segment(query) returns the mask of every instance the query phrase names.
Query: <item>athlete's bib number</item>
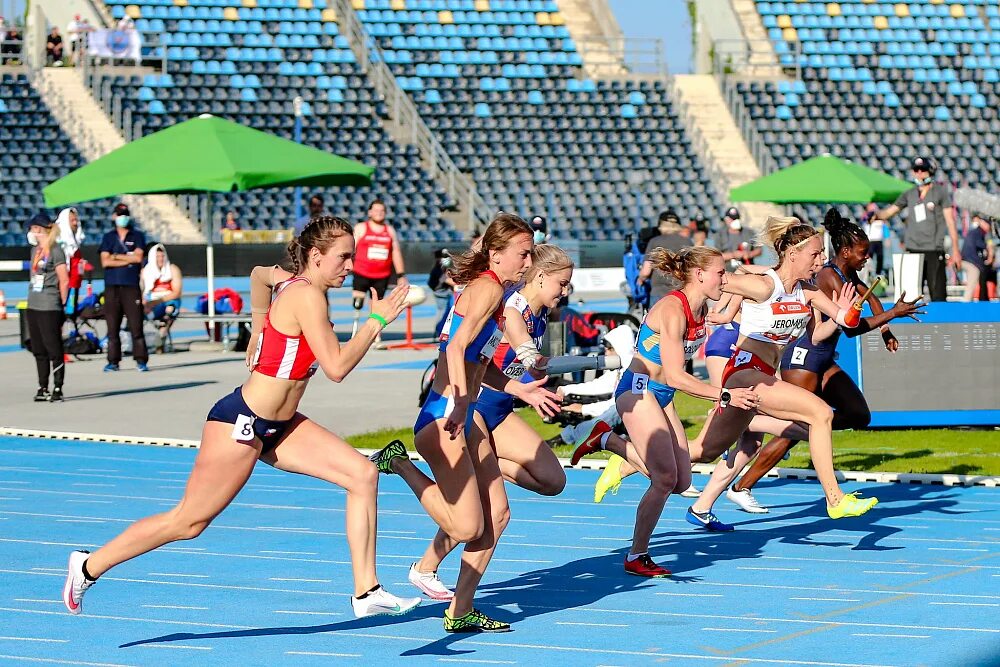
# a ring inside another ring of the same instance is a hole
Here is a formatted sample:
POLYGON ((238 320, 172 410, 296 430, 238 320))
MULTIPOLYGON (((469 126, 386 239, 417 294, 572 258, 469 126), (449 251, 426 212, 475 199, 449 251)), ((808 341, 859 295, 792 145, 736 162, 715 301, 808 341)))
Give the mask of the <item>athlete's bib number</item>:
POLYGON ((367 255, 367 259, 374 261, 383 261, 389 258, 389 248, 384 246, 373 246, 368 246, 367 255))
POLYGON ((804 365, 805 363, 806 357, 809 351, 808 349, 796 347, 793 350, 791 362, 794 365, 804 365))
POLYGON ((633 374, 631 392, 634 394, 640 395, 645 393, 648 387, 649 380, 649 376, 645 374, 633 374))
POLYGON ((256 417, 239 414, 233 428, 231 436, 233 440, 240 442, 248 442, 253 440, 254 436, 253 425, 256 417))
POLYGON ((741 350, 736 356, 734 362, 734 367, 745 365, 751 362, 753 354, 748 351, 741 350))
POLYGON ((491 359, 496 351, 503 338, 503 330, 497 329, 492 334, 484 346, 480 354, 484 359, 491 359))
POLYGON ((525 366, 520 363, 513 363, 502 371, 506 377, 513 379, 517 379, 523 376, 526 370, 525 366))

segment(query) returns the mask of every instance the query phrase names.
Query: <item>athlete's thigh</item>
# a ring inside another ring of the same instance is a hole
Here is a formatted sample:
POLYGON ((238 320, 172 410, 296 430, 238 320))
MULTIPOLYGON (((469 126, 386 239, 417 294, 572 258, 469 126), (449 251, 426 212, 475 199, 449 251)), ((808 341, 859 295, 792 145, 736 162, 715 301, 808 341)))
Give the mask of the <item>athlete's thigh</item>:
POLYGON ((510 413, 492 433, 497 458, 512 462, 530 471, 536 469, 553 466, 561 469, 558 459, 541 437, 525 420, 515 413, 510 413))
POLYGON ((729 360, 727 357, 711 356, 706 356, 705 361, 706 369, 708 373, 710 384, 717 387, 721 387, 721 380, 725 367, 729 360))
POLYGON ((673 433, 664 410, 651 393, 638 394, 624 393, 618 398, 616 403, 623 422, 639 457, 645 464, 650 473, 675 469, 673 450, 675 446, 673 433))
POLYGON ((664 410, 665 415, 672 432, 676 446, 686 452, 688 451, 688 438, 682 421, 676 408, 674 401, 671 401, 664 410))
POLYGON ((779 419, 811 423, 814 417, 830 409, 822 399, 812 392, 808 390, 781 380, 776 380, 772 383, 762 383, 756 386, 755 391, 760 398, 758 410, 779 419))
POLYGON ((327 481, 346 488, 373 465, 365 456, 336 435, 300 414, 296 414, 290 427, 274 449, 261 455, 261 460, 279 470, 306 475, 327 481))
POLYGON ((828 404, 836 410, 848 408, 868 410, 868 405, 865 396, 851 377, 837 365, 833 365, 824 375, 822 387, 819 394, 828 404))
POLYGON ((785 382, 801 387, 811 392, 816 392, 819 384, 819 376, 815 373, 811 371, 802 369, 782 369, 780 379, 785 382))
MULTIPOLYGON (((701 460, 714 459, 738 440, 756 414, 755 410, 743 410, 730 405, 724 408, 716 409, 710 417, 701 436, 703 453, 701 460)), ((763 386, 777 382, 776 378, 755 369, 745 369, 733 373, 724 384, 728 388, 739 388, 754 387, 757 394, 763 386)))
POLYGON ((506 512, 508 508, 508 502, 504 482, 497 457, 489 438, 481 432, 478 437, 474 436, 468 444, 470 456, 475 472, 476 481, 484 507, 488 507, 491 514, 496 517, 499 512, 506 512))
POLYGON ((262 445, 256 437, 251 443, 236 442, 232 437, 233 424, 208 420, 204 425, 200 448, 178 509, 186 514, 199 519, 211 519, 218 515, 242 489, 252 472, 262 445))
POLYGON ((473 501, 478 503, 478 491, 476 485, 476 474, 465 440, 470 434, 465 431, 455 439, 444 429, 445 419, 438 419, 424 426, 415 436, 414 443, 417 451, 430 467, 435 481, 445 501, 452 505, 473 501))

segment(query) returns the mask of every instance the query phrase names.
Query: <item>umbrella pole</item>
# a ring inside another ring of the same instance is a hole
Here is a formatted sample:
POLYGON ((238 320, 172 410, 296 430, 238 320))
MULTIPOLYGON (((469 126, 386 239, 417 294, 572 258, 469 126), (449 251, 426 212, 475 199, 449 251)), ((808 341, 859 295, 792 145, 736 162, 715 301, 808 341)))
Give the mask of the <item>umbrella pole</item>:
MULTIPOLYGON (((208 314, 210 318, 214 318, 215 314, 214 293, 214 252, 212 218, 212 196, 210 192, 205 203, 205 218, 204 225, 206 240, 206 260, 208 303, 208 314)), ((216 323, 212 320, 212 326, 216 323)))

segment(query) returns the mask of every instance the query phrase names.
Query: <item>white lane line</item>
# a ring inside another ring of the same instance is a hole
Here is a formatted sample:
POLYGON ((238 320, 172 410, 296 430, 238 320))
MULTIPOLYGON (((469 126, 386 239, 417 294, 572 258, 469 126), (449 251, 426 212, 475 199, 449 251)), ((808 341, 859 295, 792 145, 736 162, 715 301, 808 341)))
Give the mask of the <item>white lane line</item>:
POLYGON ((443 662, 453 662, 479 664, 518 664, 514 661, 493 660, 483 659, 455 658, 442 657, 436 661, 443 662))
POLYGON ((71 503, 84 504, 113 504, 113 501, 107 500, 98 500, 76 499, 69 499, 65 502, 71 503))
POLYGON ((1 484, 28 485, 34 483, 32 482, 18 480, 17 481, 11 480, 2 480, 0 483, 1 484))
POLYGON ((86 472, 109 473, 116 473, 120 471, 116 469, 87 468, 78 468, 77 470, 81 472, 86 472))
POLYGON ((358 658, 363 657, 359 654, 324 652, 316 652, 294 651, 288 651, 284 654, 289 655, 318 656, 327 657, 347 657, 358 658))
POLYGON ((275 610, 271 613, 281 614, 302 615, 327 616, 341 616, 344 614, 337 612, 304 611, 288 610, 275 610))
POLYGON ((725 597, 721 594, 699 593, 685 593, 663 592, 656 592, 655 595, 672 596, 695 597, 725 597))
POLYGON ((898 595, 932 597, 950 597, 976 599, 995 599, 995 595, 975 595, 948 593, 919 592, 894 590, 850 589, 810 587, 731 582, 703 582, 692 582, 688 585, 724 587, 757 588, 779 590, 787 590, 795 592, 813 591, 830 594, 844 594, 855 593, 881 595, 898 595))
POLYGON ((196 578, 210 578, 210 575, 195 574, 181 573, 171 573, 151 572, 146 574, 149 576, 162 576, 173 577, 196 578))
POLYGON ((95 483, 74 483, 70 486, 79 487, 94 487, 113 488, 117 485, 113 484, 95 483))
POLYGON ((961 602, 930 602, 931 605, 938 605, 945 606, 943 605, 954 606, 963 606, 986 607, 1000 607, 1000 604, 996 603, 983 603, 961 602))
POLYGON ((388 534, 409 535, 413 535, 417 534, 416 531, 402 530, 393 530, 379 529, 379 533, 388 534))
POLYGON ((34 603, 57 604, 62 604, 62 600, 38 599, 15 598, 14 601, 23 602, 34 603))
POLYGON ((100 524, 107 523, 103 520, 93 519, 56 519, 56 522, 75 523, 100 524))
POLYGON ((961 548, 939 547, 928 547, 928 550, 947 551, 972 552, 987 552, 987 549, 971 548, 961 548))
POLYGON ((260 526, 259 528, 263 530, 272 530, 290 532, 312 532, 312 528, 306 527, 296 527, 274 526, 260 526))
POLYGON ((23 500, 22 498, 18 497, 0 497, 0 501, 18 501, 23 500))
POLYGON ((550 564, 554 561, 546 560, 517 559, 501 558, 492 558, 491 562, 523 563, 534 564, 550 564))
POLYGON ((744 628, 724 628, 706 627, 701 629, 703 631, 730 632, 766 633, 777 633, 777 630, 750 629, 744 628))
POLYGON ((64 572, 67 568, 58 568, 36 567, 30 568, 34 571, 47 572, 64 572))
POLYGON ((818 601, 843 602, 860 602, 860 599, 827 598, 813 597, 790 597, 790 600, 818 601))
POLYGON ((911 576, 922 575, 926 575, 926 572, 898 571, 869 570, 864 570, 863 573, 868 574, 891 575, 907 575, 911 576))
POLYGON ((930 635, 893 634, 873 633, 852 633, 852 636, 859 637, 875 637, 884 638, 882 637, 894 638, 921 639, 930 638, 930 635))
MULTIPOLYGON (((143 617, 133 617, 110 615, 88 614, 88 618, 97 619, 127 621, 146 623, 213 628, 231 630, 251 630, 255 627, 236 625, 189 621, 143 617)), ((58 615, 62 616, 66 614, 65 610, 53 611, 0 607, 0 611, 34 614, 39 615, 58 615)), ((74 663, 78 664, 105 664, 103 663, 74 663)))
POLYGON ((0 654, 0 659, 11 660, 16 660, 28 662, 70 665, 80 665, 92 667, 135 667, 132 665, 117 663, 92 662, 84 661, 62 660, 59 659, 0 654))
POLYGON ((273 577, 268 580, 275 581, 285 581, 298 582, 321 583, 332 583, 332 580, 322 579, 295 578, 277 578, 273 577))
POLYGON ((800 568, 781 568, 761 567, 741 566, 737 566, 737 569, 744 570, 767 571, 800 571, 800 568))
POLYGON ((162 609, 170 609, 193 610, 208 610, 208 607, 193 606, 173 605, 162 605, 145 604, 141 605, 143 608, 162 609))
POLYGON ((556 625, 574 626, 595 627, 614 627, 625 628, 631 626, 624 624, 593 623, 579 622, 556 622, 556 625))
POLYGON ((607 517, 597 516, 575 515, 554 515, 550 518, 555 519, 576 519, 599 520, 607 520, 607 517))
POLYGON ((62 639, 40 638, 12 636, 0 636, 0 641, 22 641, 31 642, 54 643, 68 643, 70 640, 62 639))
POLYGON ((204 547, 189 547, 166 546, 157 548, 160 551, 204 551, 207 549, 204 547))
POLYGON ((260 550, 259 553, 292 555, 319 555, 318 552, 309 552, 293 551, 271 550, 260 550))
POLYGON ((140 644, 139 648, 156 648, 167 649, 190 650, 211 650, 213 649, 210 647, 182 645, 160 644, 140 644))

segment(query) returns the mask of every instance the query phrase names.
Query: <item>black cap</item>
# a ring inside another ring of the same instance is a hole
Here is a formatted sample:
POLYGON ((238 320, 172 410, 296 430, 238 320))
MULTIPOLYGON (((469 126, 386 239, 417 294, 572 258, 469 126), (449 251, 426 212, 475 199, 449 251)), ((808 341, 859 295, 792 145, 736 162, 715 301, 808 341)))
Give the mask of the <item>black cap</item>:
POLYGON ((933 174, 935 170, 934 160, 921 156, 913 160, 911 169, 914 171, 919 170, 926 171, 931 174, 933 174))
POLYGON ((678 224, 680 223, 680 219, 676 212, 672 209, 667 209, 659 214, 658 221, 660 223, 673 223, 678 224))
POLYGON ((27 225, 28 229, 32 226, 39 226, 45 228, 49 228, 52 226, 53 222, 45 212, 34 215, 28 222, 27 225))
POLYGON ((739 210, 735 207, 729 207, 725 213, 725 217, 728 217, 733 220, 740 219, 740 214, 739 210))
POLYGON ((547 231, 547 221, 545 217, 541 216, 533 216, 529 222, 530 225, 533 229, 538 230, 545 232, 547 231))
POLYGON ((125 203, 121 202, 115 206, 114 211, 114 215, 123 215, 130 216, 130 212, 128 207, 125 203))

